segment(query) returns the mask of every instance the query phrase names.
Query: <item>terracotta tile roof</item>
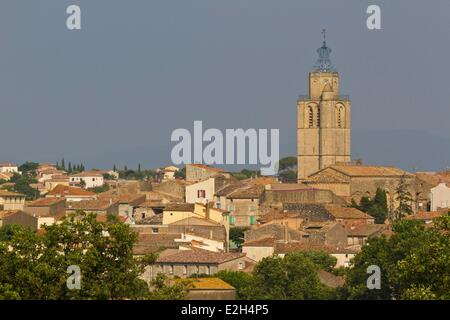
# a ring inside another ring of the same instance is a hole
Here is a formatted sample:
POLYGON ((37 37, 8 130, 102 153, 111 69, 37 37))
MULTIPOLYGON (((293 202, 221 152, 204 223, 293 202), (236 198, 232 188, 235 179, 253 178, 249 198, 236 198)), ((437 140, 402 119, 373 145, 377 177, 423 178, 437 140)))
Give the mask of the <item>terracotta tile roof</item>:
POLYGON ((322 222, 309 222, 304 224, 302 230, 307 233, 310 234, 324 234, 337 225, 341 225, 339 223, 332 221, 324 221, 322 222))
POLYGON ((164 211, 180 211, 193 212, 194 210, 195 205, 190 203, 170 203, 172 204, 169 204, 165 207, 164 211))
POLYGON ((140 255, 157 252, 161 251, 161 249, 165 249, 165 250, 159 253, 159 257, 163 257, 171 252, 176 253, 178 252, 179 243, 175 242, 175 239, 179 239, 181 236, 181 234, 171 233, 151 234, 147 233, 140 233, 138 241, 133 247, 133 255, 140 255), (166 249, 171 247, 173 249, 166 249))
POLYGON ((146 197, 145 195, 137 194, 121 194, 117 195, 105 194, 100 194, 98 199, 106 200, 110 201, 110 199, 114 202, 119 202, 120 204, 124 204, 137 205, 141 204, 145 201, 146 197))
POLYGON ((17 167, 17 165, 13 163, 0 163, 0 167, 17 167))
POLYGON ((9 180, 12 176, 14 174, 8 173, 0 173, 0 179, 5 180, 9 180))
POLYGON ((50 191, 47 195, 54 196, 58 196, 62 197, 69 196, 95 196, 96 194, 94 193, 81 188, 74 187, 62 185, 58 185, 50 191))
POLYGON ((147 200, 140 204, 139 203, 139 207, 144 208, 154 208, 152 207, 161 208, 161 207, 163 208, 167 206, 167 203, 165 203, 159 200, 147 200))
POLYGON ((259 177, 255 178, 250 178, 242 181, 244 182, 244 183, 252 185, 261 185, 263 186, 271 184, 280 184, 276 178, 270 177, 259 177))
POLYGON ((25 197, 25 195, 23 194, 18 193, 2 189, 0 189, 0 197, 3 196, 10 196, 25 197))
POLYGON ((356 227, 352 229, 351 228, 347 230, 348 232, 348 236, 357 236, 370 237, 379 234, 383 233, 387 228, 387 225, 381 224, 368 224, 366 225, 361 225, 356 227))
POLYGON ((449 211, 450 209, 441 209, 443 210, 433 211, 428 212, 426 211, 421 211, 414 214, 406 217, 405 219, 410 220, 431 220, 442 216, 446 216, 449 215, 449 211))
POLYGON ((350 182, 347 178, 341 177, 328 171, 320 171, 318 172, 313 174, 309 176, 305 182, 308 183, 323 183, 342 184, 349 184, 350 182))
POLYGON ((14 214, 22 210, 0 210, 0 220, 4 218, 14 214))
POLYGON ((246 241, 243 245, 243 246, 252 247, 270 247, 275 245, 275 241, 276 241, 275 237, 269 236, 270 237, 265 237, 258 239, 250 241, 246 241))
POLYGON ((66 204, 66 209, 69 210, 84 210, 93 211, 100 210, 98 211, 105 210, 106 210, 112 206, 117 204, 117 201, 116 203, 105 200, 81 200, 83 201, 71 202, 66 204))
POLYGON ((365 176, 369 177, 378 176, 393 176, 400 177, 404 175, 412 175, 405 171, 398 168, 387 166, 377 166, 355 165, 334 165, 329 168, 331 168, 344 174, 348 176, 365 176))
POLYGON ((267 190, 280 191, 287 191, 306 190, 313 190, 315 189, 306 184, 302 183, 279 183, 275 184, 270 184, 267 190))
POLYGON ((217 191, 215 194, 217 196, 226 196, 233 192, 244 185, 244 183, 242 182, 238 182, 236 183, 230 184, 225 186, 217 191))
POLYGON ((285 242, 276 242, 275 247, 275 254, 286 254, 292 252, 319 251, 323 251, 331 254, 355 254, 361 251, 351 246, 337 246, 325 245, 322 241, 308 240, 303 241, 283 243, 285 242))
POLYGON ((265 189, 263 185, 246 185, 248 186, 241 187, 239 188, 227 195, 227 198, 232 199, 250 199, 259 198, 264 191, 265 189))
POLYGON ((54 205, 60 203, 64 203, 65 201, 65 199, 57 198, 42 198, 34 201, 30 202, 25 205, 28 207, 45 207, 54 205))
POLYGON ((103 175, 97 171, 85 171, 77 174, 69 175, 72 177, 103 177, 103 175))
POLYGON ((176 253, 165 256, 159 256, 156 263, 196 263, 215 264, 219 264, 240 258, 246 255, 242 253, 219 253, 196 248, 189 250, 180 250, 176 253))
POLYGON ((202 164, 189 164, 190 166, 199 168, 204 169, 210 170, 211 171, 222 172, 226 172, 225 170, 218 168, 217 168, 202 164))
POLYGON ((373 217, 355 208, 349 207, 344 207, 336 205, 325 205, 326 210, 328 210, 332 216, 333 216, 337 219, 374 219, 373 217))
POLYGON ((193 282, 192 281, 193 286, 194 287, 189 290, 234 290, 236 289, 221 279, 219 278, 191 278, 193 282))

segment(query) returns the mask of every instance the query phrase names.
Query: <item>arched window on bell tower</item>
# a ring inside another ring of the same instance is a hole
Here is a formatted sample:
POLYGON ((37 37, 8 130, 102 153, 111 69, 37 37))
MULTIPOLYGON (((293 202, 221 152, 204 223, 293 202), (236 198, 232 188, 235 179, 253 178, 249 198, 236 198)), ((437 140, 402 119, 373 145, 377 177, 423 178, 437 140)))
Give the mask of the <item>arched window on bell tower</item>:
POLYGON ((307 110, 308 110, 308 124, 309 128, 313 128, 314 124, 314 114, 312 106, 309 106, 307 110))
POLYGON ((321 122, 321 109, 319 105, 317 108, 317 127, 320 128, 321 122))
POLYGON ((345 121, 344 108, 342 106, 338 106, 337 111, 337 127, 339 128, 343 128, 345 125, 345 121))

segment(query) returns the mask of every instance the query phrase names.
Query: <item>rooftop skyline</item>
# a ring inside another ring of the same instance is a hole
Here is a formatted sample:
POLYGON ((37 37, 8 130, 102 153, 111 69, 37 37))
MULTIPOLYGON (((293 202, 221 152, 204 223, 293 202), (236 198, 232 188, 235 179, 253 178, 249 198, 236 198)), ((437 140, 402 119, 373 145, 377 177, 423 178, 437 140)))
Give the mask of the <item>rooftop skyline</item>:
POLYGON ((0 110, 2 122, 0 126, 0 162, 57 161, 63 157, 73 163, 83 162, 87 167, 142 166, 148 168, 170 164, 171 132, 179 127, 192 130, 194 120, 201 120, 206 128, 280 128, 280 156, 296 155, 296 100, 298 95, 308 93, 307 77, 317 59, 317 50, 322 44, 322 30, 327 29, 326 43, 332 50, 331 60, 341 77, 341 92, 350 94, 353 104, 352 159, 361 158, 368 164, 395 165, 407 170, 441 170, 450 165, 450 104, 447 94, 450 48, 446 32, 450 26, 446 13, 450 11, 449 1, 434 1, 433 5, 417 0, 377 1, 382 10, 382 30, 372 31, 366 28, 366 8, 372 1, 349 1, 342 5, 332 0, 275 2, 266 0, 232 1, 214 3, 204 0, 138 1, 128 4, 118 0, 76 1, 82 10, 82 31, 68 31, 65 27, 65 9, 70 3, 45 0, 37 2, 5 0, 0 3, 0 110))

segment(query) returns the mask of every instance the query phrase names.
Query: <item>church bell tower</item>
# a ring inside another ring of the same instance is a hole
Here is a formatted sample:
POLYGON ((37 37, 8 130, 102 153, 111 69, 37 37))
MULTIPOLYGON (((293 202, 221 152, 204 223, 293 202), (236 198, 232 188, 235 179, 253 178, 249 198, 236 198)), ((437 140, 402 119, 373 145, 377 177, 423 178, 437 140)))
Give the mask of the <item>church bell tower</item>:
POLYGON ((322 47, 317 49, 318 59, 309 75, 309 95, 299 96, 297 103, 297 115, 298 119, 297 136, 298 181, 303 180, 313 173, 337 163, 346 163, 351 161, 351 102, 348 96, 341 96, 339 90, 339 74, 333 66, 330 59, 331 48, 327 47, 324 29, 323 33, 324 37, 322 47))

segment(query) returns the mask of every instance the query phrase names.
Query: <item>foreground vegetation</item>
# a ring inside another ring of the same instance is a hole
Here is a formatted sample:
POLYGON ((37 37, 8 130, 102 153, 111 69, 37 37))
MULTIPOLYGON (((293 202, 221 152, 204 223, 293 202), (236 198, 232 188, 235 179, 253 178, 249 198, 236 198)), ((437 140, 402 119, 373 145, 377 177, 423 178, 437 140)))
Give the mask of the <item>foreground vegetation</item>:
MULTIPOLYGON (((17 226, 0 227, 0 299, 185 299, 187 290, 192 284, 188 281, 177 281, 169 285, 165 277, 159 276, 149 285, 140 278, 145 266, 154 262, 156 256, 152 255, 139 260, 133 257, 132 250, 137 235, 128 226, 120 223, 112 216, 107 222, 98 222, 94 215, 80 212, 69 217, 60 224, 45 227, 43 236, 17 226), (69 290, 67 286, 67 268, 74 265, 79 266, 82 271, 81 289, 69 290)), ((317 274, 320 269, 336 273, 343 271, 333 269, 336 259, 322 252, 289 253, 284 259, 273 257, 263 259, 252 273, 222 271, 215 275, 237 288, 237 299, 450 299, 450 217, 446 216, 435 220, 434 226, 430 228, 417 221, 399 221, 395 224, 393 236, 389 239, 384 237, 372 239, 355 258, 353 267, 345 271, 346 285, 335 289, 328 287, 321 283, 317 274), (381 289, 369 290, 366 284, 368 276, 367 267, 371 265, 378 265, 381 270, 381 289)))

